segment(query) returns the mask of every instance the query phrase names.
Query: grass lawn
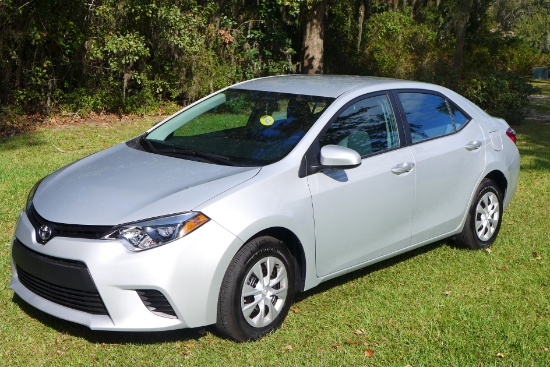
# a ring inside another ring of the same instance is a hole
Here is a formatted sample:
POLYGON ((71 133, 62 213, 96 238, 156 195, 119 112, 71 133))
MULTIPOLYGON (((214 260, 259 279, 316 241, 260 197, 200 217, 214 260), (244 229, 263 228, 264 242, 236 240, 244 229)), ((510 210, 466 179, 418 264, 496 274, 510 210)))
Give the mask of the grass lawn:
MULTIPOLYGON (((0 141, 0 365, 7 366, 347 366, 550 366, 550 100, 534 99, 529 120, 516 128, 522 160, 519 187, 513 202, 505 214, 499 238, 489 251, 472 251, 455 248, 447 241, 426 247, 327 283, 298 297, 281 329, 257 342, 237 344, 220 338, 209 328, 156 333, 93 332, 85 327, 53 318, 25 304, 8 287, 11 275, 9 247, 17 216, 26 199, 27 192, 36 181, 54 170, 79 158, 137 135, 154 122, 146 119, 123 124, 46 128, 0 141)), ((547 97, 550 98, 550 83, 539 83, 547 97)))

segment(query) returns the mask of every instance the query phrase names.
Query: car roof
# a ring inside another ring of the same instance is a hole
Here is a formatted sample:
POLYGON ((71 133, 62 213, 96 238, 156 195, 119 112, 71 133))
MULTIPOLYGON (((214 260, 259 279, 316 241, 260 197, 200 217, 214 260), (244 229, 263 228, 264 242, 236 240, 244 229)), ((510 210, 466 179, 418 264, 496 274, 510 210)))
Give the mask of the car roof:
MULTIPOLYGON (((404 82, 409 84, 414 82, 396 79, 365 76, 337 75, 304 75, 296 74, 294 75, 288 75, 267 77, 246 81, 233 86, 230 88, 239 89, 253 90, 306 95, 314 95, 318 96, 336 98, 346 92, 356 88, 372 86, 376 85, 382 89, 399 87, 404 82)), ((426 86, 425 82, 416 84, 426 86)))

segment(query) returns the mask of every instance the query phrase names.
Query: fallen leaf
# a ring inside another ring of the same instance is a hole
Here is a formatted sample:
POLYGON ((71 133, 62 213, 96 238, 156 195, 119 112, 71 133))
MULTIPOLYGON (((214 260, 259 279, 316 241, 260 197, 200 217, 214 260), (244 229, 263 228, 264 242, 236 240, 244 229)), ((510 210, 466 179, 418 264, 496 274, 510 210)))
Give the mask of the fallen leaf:
POLYGON ((502 353, 498 353, 497 352, 496 357, 503 358, 506 356, 502 353))
POLYGON ((360 345, 361 343, 361 341, 357 341, 349 340, 346 342, 348 345, 360 345))
POLYGON ((546 347, 543 347, 543 349, 545 352, 549 352, 550 350, 550 348, 546 347))
POLYGON ((341 350, 342 348, 343 347, 339 344, 332 344, 332 347, 336 348, 337 350, 341 350))
POLYGON ((451 292, 450 291, 447 291, 443 292, 444 295, 449 296, 451 292))
POLYGON ((191 342, 187 342, 183 344, 184 346, 185 347, 190 348, 194 348, 195 344, 191 342))
POLYGON ((357 335, 361 335, 365 333, 364 329, 357 329, 352 332, 352 333, 357 335))
POLYGON ((533 251, 532 254, 535 260, 539 260, 543 258, 542 257, 537 251, 533 251))
POLYGON ((365 357, 370 358, 374 356, 375 352, 373 350, 369 349, 367 349, 364 354, 365 354, 365 357))
POLYGON ((295 313, 298 313, 299 309, 300 308, 295 307, 291 307, 290 310, 295 313))
POLYGON ((408 364, 403 367, 414 367, 412 365, 408 364))
POLYGON ((509 266, 507 265, 503 265, 498 268, 501 270, 509 270, 509 266))
POLYGON ((484 250, 488 253, 492 253, 493 252, 492 249, 488 248, 487 248, 484 250))
POLYGON ((284 345, 286 346, 282 346, 281 349, 284 350, 293 350, 292 346, 290 345, 284 345))
POLYGON ((55 354, 56 352, 56 355, 60 355, 64 353, 63 352, 59 350, 56 350, 55 354))
POLYGON ((512 225, 516 223, 514 221, 510 221, 509 220, 508 225, 512 225))

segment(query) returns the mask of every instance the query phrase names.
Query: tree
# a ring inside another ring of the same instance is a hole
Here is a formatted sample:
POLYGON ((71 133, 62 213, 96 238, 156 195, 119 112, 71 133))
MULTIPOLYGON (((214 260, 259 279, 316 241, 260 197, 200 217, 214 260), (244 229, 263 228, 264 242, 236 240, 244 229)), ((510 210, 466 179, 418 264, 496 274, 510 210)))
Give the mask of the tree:
POLYGON ((306 21, 303 45, 303 61, 302 72, 306 74, 322 74, 323 72, 324 43, 325 33, 325 22, 327 6, 327 0, 316 0, 313 4, 309 6, 306 3, 303 8, 304 17, 306 21))

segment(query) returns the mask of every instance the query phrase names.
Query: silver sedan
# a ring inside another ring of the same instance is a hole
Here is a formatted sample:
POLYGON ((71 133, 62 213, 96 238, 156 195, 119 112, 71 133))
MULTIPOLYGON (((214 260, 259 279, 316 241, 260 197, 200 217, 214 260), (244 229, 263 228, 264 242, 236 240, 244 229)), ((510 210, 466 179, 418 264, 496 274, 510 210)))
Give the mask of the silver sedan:
POLYGON ((504 120, 492 117, 461 96, 443 87, 417 82, 367 77, 291 75, 256 79, 228 87, 193 104, 138 137, 78 161, 47 176, 34 186, 20 215, 12 243, 12 289, 29 304, 55 316, 101 330, 146 331, 196 327, 215 324, 221 334, 238 341, 257 339, 281 326, 296 293, 313 288, 324 281, 438 240, 453 237, 459 245, 477 249, 489 247, 496 239, 505 209, 515 194, 520 163, 515 134, 504 120))

